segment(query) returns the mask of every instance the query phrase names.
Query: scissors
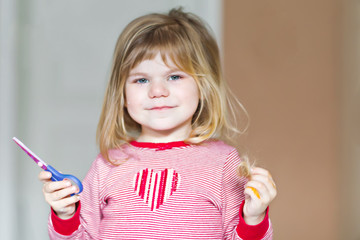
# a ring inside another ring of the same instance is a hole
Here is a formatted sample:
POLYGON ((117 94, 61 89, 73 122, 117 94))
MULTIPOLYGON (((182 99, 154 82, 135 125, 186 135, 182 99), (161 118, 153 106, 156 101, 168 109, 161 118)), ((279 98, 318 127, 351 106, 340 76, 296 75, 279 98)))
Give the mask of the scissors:
POLYGON ((65 179, 68 179, 75 183, 78 187, 79 191, 77 194, 81 193, 83 189, 82 183, 79 179, 72 175, 67 174, 63 174, 59 172, 54 168, 46 163, 37 156, 19 140, 15 137, 13 137, 13 139, 17 145, 25 151, 35 162, 38 166, 44 170, 51 172, 52 174, 51 180, 54 181, 61 181, 65 179))

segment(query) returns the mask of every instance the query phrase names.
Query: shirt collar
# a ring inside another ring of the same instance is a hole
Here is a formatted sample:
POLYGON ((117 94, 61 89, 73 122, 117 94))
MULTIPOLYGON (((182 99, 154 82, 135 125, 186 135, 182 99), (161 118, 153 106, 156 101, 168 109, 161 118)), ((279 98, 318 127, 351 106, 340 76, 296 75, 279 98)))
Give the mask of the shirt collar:
POLYGON ((157 150, 165 150, 180 147, 185 147, 190 145, 188 144, 183 141, 179 141, 163 143, 142 142, 133 141, 131 141, 130 144, 136 147, 145 148, 149 148, 157 150))

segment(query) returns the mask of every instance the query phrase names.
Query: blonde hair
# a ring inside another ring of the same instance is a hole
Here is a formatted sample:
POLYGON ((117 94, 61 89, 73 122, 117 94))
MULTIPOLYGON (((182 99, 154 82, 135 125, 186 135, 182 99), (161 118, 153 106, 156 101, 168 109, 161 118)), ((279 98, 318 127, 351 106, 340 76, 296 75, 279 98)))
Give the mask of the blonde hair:
POLYGON ((245 109, 229 90, 223 78, 222 73, 218 46, 208 27, 200 18, 193 14, 183 12, 181 8, 172 10, 167 14, 149 14, 138 18, 129 23, 120 35, 117 41, 114 53, 111 75, 107 88, 97 131, 97 140, 102 155, 111 162, 108 154, 108 150, 119 147, 123 144, 135 139, 141 130, 141 126, 130 117, 126 109, 124 91, 125 83, 131 69, 144 60, 153 59, 159 51, 165 64, 169 59, 181 70, 192 76, 195 80, 199 89, 200 98, 198 107, 192 119, 192 132, 186 142, 194 144, 198 144, 210 138, 230 138, 231 133, 241 133, 236 126, 235 114, 235 106, 240 107, 247 117, 245 109))

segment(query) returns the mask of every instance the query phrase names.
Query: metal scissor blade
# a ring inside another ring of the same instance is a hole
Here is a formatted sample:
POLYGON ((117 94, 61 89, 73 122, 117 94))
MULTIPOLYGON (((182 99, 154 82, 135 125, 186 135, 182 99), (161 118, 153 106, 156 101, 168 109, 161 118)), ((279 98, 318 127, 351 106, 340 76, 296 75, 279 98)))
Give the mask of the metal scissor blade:
POLYGON ((35 154, 28 148, 19 140, 15 137, 13 137, 13 139, 17 145, 25 151, 36 163, 39 167, 45 170, 47 170, 47 166, 49 166, 43 161, 35 154))

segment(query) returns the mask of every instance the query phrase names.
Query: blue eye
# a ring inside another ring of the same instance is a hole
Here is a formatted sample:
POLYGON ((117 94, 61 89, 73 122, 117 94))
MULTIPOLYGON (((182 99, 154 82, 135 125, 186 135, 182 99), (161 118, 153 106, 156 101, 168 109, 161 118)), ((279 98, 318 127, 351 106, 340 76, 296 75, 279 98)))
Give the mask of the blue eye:
POLYGON ((181 77, 178 75, 173 75, 169 77, 169 80, 179 80, 181 77))
POLYGON ((148 80, 144 78, 140 78, 142 79, 137 79, 136 82, 141 84, 149 82, 148 81, 148 80))

